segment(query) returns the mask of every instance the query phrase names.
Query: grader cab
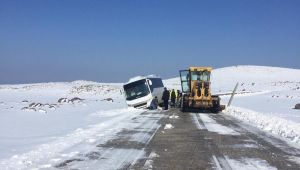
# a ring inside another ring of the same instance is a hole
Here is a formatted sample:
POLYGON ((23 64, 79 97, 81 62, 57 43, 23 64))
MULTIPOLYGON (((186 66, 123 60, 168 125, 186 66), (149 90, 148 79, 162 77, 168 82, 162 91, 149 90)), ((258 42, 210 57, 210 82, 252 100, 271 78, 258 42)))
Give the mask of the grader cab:
POLYGON ((220 105, 220 97, 217 95, 212 95, 211 92, 211 86, 210 77, 212 69, 211 67, 191 67, 187 70, 181 70, 180 72, 180 76, 183 95, 182 97, 181 108, 182 111, 194 110, 201 111, 209 111, 214 113, 218 113, 218 112, 223 110, 226 107, 224 105, 220 105))

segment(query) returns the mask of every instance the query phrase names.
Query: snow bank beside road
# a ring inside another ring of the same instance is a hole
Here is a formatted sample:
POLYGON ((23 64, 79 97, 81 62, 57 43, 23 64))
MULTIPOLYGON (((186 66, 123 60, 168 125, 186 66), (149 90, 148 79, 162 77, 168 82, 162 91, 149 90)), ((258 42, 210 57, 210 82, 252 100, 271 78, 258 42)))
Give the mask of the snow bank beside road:
POLYGON ((274 116, 271 114, 262 113, 253 111, 251 110, 238 107, 231 106, 224 111, 225 113, 235 117, 239 119, 255 125, 259 128, 263 130, 267 131, 280 136, 297 145, 300 147, 300 123, 296 123, 279 117, 274 116))

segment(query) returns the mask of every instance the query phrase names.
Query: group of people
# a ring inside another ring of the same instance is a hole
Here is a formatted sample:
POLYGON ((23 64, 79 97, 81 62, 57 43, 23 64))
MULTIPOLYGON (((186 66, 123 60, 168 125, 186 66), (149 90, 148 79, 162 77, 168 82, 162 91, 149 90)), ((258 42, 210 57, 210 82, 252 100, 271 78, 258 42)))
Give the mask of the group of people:
POLYGON ((169 99, 170 101, 170 105, 172 109, 172 107, 175 108, 176 106, 180 106, 180 100, 182 96, 182 92, 181 94, 180 90, 175 91, 173 88, 170 93, 167 89, 168 88, 164 88, 164 91, 162 97, 164 108, 164 110, 168 110, 169 104, 169 99))
MULTIPOLYGON (((175 91, 173 88, 170 92, 165 86, 162 97, 163 102, 164 110, 168 110, 169 108, 169 104, 170 104, 171 108, 179 107, 180 106, 181 96, 182 98, 182 94, 179 90, 175 91), (170 103, 169 102, 170 100, 170 103)), ((158 99, 156 95, 155 97, 151 102, 149 109, 154 110, 158 108, 158 99)))

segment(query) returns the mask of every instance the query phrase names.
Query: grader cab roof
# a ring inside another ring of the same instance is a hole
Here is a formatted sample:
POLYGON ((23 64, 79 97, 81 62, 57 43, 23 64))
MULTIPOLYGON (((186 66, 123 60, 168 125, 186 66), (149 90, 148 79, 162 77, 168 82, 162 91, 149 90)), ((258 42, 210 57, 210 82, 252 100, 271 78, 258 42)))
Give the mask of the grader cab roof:
POLYGON ((189 67, 189 70, 192 71, 207 71, 211 72, 212 71, 212 67, 189 67))

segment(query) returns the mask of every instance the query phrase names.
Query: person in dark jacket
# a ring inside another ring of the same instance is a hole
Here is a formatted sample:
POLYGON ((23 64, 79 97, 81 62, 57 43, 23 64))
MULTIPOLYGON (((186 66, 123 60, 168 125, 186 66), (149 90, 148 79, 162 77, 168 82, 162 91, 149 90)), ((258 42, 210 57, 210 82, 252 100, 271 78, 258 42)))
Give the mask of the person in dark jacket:
POLYGON ((176 90, 172 89, 171 94, 171 107, 175 107, 176 95, 175 91, 176 90))
POLYGON ((165 89, 164 87, 164 93, 163 91, 162 99, 164 103, 164 106, 165 110, 168 110, 168 103, 170 96, 169 92, 166 87, 165 89))

